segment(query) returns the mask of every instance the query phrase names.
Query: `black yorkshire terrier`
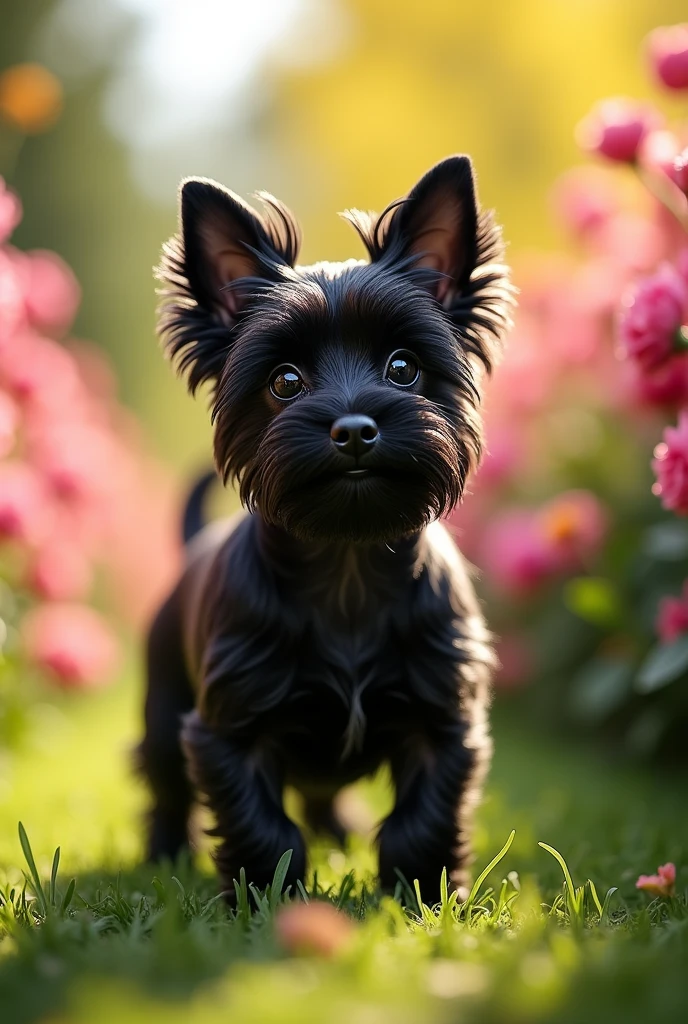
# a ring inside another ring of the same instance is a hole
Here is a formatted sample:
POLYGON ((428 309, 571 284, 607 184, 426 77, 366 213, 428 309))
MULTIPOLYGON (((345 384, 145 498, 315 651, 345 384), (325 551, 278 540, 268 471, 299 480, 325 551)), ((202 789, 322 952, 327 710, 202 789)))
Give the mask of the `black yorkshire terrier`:
POLYGON ((287 783, 303 794, 305 821, 313 828, 341 834, 333 803, 337 790, 389 762, 395 788, 396 804, 378 831, 381 886, 393 890, 399 875, 419 882, 425 900, 436 900, 445 865, 454 886, 465 884, 471 818, 491 754, 487 717, 493 652, 466 566, 439 519, 458 503, 481 453, 480 388, 509 325, 512 296, 499 230, 477 203, 471 161, 455 155, 432 168, 403 199, 392 203, 379 217, 352 209, 345 214, 367 248, 369 260, 296 266, 300 229, 285 205, 262 193, 263 216, 212 180, 188 179, 181 186, 181 231, 166 244, 158 274, 164 285, 159 327, 163 343, 193 393, 204 382, 211 383, 215 463, 224 481, 237 481, 247 514, 200 529, 204 482, 192 493, 185 519, 187 568, 152 624, 148 645, 148 685, 141 762, 154 796, 147 848, 151 858, 174 858, 188 842, 188 818, 195 791, 205 797, 216 819, 216 860, 223 886, 230 894, 241 867, 258 888, 270 882, 281 854, 293 850, 287 884, 305 877, 306 857, 302 833, 282 808, 287 783))

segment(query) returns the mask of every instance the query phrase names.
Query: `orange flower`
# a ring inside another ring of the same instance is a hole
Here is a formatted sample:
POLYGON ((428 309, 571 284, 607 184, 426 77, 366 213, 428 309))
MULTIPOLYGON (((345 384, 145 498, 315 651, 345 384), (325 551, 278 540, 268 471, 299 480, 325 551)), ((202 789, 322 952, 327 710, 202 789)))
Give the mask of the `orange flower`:
POLYGON ((350 940, 355 929, 352 920, 329 903, 321 902, 312 902, 308 904, 292 904, 282 909, 276 917, 275 932, 280 945, 289 953, 331 957, 337 954, 350 940))
POLYGON ((676 869, 673 863, 669 862, 659 867, 656 875, 640 875, 636 883, 636 888, 641 889, 655 896, 673 896, 675 891, 676 869))
POLYGON ((63 92, 61 84, 57 78, 43 66, 35 63, 24 63, 10 66, 0 76, 0 116, 16 128, 25 133, 40 133, 53 125, 60 115, 63 104, 63 92))

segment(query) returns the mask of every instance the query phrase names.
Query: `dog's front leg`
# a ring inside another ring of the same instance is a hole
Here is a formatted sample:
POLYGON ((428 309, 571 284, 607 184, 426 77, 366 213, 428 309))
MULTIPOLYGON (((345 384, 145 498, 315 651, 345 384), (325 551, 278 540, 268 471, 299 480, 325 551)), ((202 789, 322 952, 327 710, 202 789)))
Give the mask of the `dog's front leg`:
POLYGON ((251 750, 232 739, 216 734, 194 710, 184 721, 182 739, 192 782, 206 797, 216 820, 216 828, 210 833, 222 839, 215 856, 223 887, 230 901, 234 898, 233 880, 239 878, 240 868, 245 868, 247 881, 262 889, 272 881, 275 868, 282 854, 289 849, 293 851, 285 885, 294 885, 297 879, 303 879, 305 870, 305 848, 299 829, 285 814, 282 804, 282 782, 275 767, 256 757, 251 750))
POLYGON ((424 902, 431 904, 439 899, 441 872, 446 866, 452 887, 464 886, 470 824, 470 814, 481 772, 479 763, 485 759, 475 751, 464 746, 464 729, 457 725, 443 731, 441 738, 430 741, 426 736, 414 738, 390 761, 396 790, 396 805, 382 825, 379 834, 380 881, 383 887, 391 891, 396 886, 399 871, 411 885, 418 878, 424 902))

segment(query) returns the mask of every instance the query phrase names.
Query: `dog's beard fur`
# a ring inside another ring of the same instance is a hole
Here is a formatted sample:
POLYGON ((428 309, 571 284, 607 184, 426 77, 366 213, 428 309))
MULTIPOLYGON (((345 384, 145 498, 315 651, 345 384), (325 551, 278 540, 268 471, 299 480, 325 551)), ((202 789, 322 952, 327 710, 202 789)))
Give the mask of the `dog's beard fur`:
POLYGON ((458 358, 450 335, 425 293, 409 284, 404 295, 391 274, 364 266, 347 267, 333 280, 322 271, 307 271, 305 300, 301 282, 277 287, 256 303, 220 378, 214 405, 216 461, 226 476, 238 479, 242 499, 268 521, 303 539, 369 541, 388 540, 420 530, 427 522, 452 508, 459 498, 468 469, 478 458, 480 439, 470 367, 458 358), (329 438, 332 422, 353 409, 376 420, 380 437, 363 463, 371 475, 354 481, 343 472, 354 464, 339 453, 329 438), (312 392, 275 411, 275 400, 266 395, 265 379, 280 362, 295 364, 315 383, 312 392), (414 351, 423 367, 417 389, 399 389, 384 380, 385 363, 396 348, 414 351), (390 292, 401 293, 390 303, 390 292), (429 307, 420 315, 417 307, 429 307))
POLYGON ((490 369, 509 319, 511 290, 501 259, 500 235, 489 214, 478 213, 468 158, 453 158, 431 171, 402 204, 394 204, 379 218, 354 211, 347 215, 367 246, 371 262, 294 267, 299 243, 299 228, 285 207, 268 197, 265 219, 215 184, 191 180, 182 190, 182 236, 168 242, 160 272, 165 288, 160 326, 164 342, 194 390, 203 381, 211 382, 216 464, 225 481, 237 481, 243 504, 302 540, 390 541, 417 531, 455 506, 481 454, 480 383, 485 369, 490 369), (336 418, 353 412, 373 417, 380 430, 378 441, 363 463, 370 474, 355 480, 345 475, 347 462, 332 443, 329 432, 336 418), (401 348, 414 354, 422 368, 419 382, 411 388, 397 388, 383 376, 390 355, 401 348), (309 392, 282 403, 269 393, 270 375, 282 364, 295 365, 309 385, 309 392))

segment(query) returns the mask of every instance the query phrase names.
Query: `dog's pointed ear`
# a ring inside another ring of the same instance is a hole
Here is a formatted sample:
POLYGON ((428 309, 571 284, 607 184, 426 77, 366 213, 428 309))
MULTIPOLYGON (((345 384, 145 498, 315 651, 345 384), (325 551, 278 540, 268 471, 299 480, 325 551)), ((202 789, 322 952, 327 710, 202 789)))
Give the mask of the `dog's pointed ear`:
POLYGON ((264 277, 264 269, 261 265, 261 254, 271 253, 272 247, 262 218, 237 195, 215 182, 207 179, 191 178, 183 182, 180 191, 180 223, 183 242, 186 274, 191 290, 199 303, 215 309, 224 321, 228 322, 235 318, 245 298, 237 281, 264 277))
POLYGON ((296 262, 300 241, 299 226, 287 207, 267 193, 258 193, 265 208, 265 216, 261 216, 238 196, 211 179, 191 178, 182 182, 180 193, 180 232, 165 245, 157 275, 163 284, 158 329, 165 348, 175 361, 179 371, 186 375, 192 393, 203 381, 217 379, 227 356, 234 326, 250 295, 279 280, 296 262))
POLYGON ((437 164, 420 179, 394 211, 386 236, 386 245, 399 244, 407 254, 419 256, 416 265, 436 271, 436 276, 428 275, 428 285, 437 299, 443 303, 464 289, 476 264, 478 224, 479 214, 472 163, 467 156, 452 156, 437 164))

